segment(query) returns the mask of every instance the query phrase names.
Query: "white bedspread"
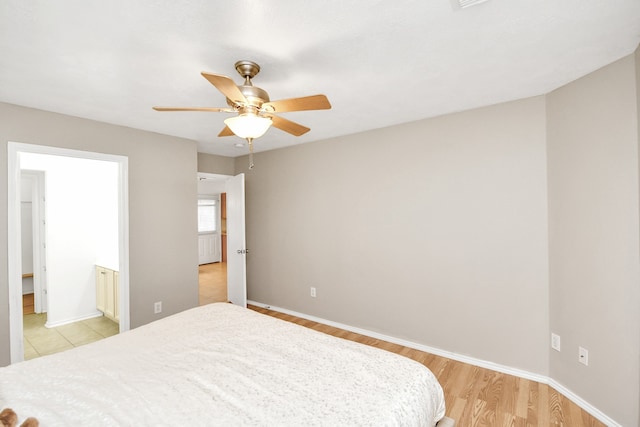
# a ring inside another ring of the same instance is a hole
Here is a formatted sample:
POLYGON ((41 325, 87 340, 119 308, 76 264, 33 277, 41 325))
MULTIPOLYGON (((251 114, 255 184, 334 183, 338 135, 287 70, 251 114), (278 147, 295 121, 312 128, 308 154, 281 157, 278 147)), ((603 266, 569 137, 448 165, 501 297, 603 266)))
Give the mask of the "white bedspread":
POLYGON ((334 337, 229 304, 212 304, 183 312, 107 339, 71 350, 0 369, 0 408, 12 407, 21 418, 36 416, 43 426, 311 426, 433 426, 444 414, 443 392, 433 374, 424 366, 410 359, 385 351, 334 337))

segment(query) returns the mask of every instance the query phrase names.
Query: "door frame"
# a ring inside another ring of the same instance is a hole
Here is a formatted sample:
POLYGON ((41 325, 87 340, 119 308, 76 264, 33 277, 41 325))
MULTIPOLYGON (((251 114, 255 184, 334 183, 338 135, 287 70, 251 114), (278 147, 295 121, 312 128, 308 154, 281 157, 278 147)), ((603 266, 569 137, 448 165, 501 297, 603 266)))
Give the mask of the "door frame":
POLYGON ((33 246, 33 269, 34 275, 33 279, 34 289, 34 309, 35 313, 42 313, 47 311, 46 282, 46 260, 45 241, 46 237, 45 228, 45 202, 44 198, 45 194, 45 172, 34 170, 27 170, 21 169, 21 177, 27 177, 31 180, 32 192, 32 224, 33 246))
POLYGON ((227 194, 227 234, 229 231, 229 224, 235 224, 242 229, 242 237, 238 242, 233 253, 227 244, 227 297, 231 303, 231 297, 238 300, 234 304, 246 307, 247 296, 246 285, 246 243, 245 239, 246 229, 244 184, 245 176, 243 173, 236 175, 225 175, 201 172, 197 172, 198 180, 209 180, 224 184, 224 190, 227 194), (234 214, 230 214, 235 217, 230 219, 229 200, 229 181, 239 178, 242 182, 242 201, 241 199, 242 209, 234 214), (234 274, 233 268, 234 264, 237 266, 237 274, 234 274), (232 260, 231 255, 237 255, 232 260))
POLYGON ((22 282, 20 196, 20 153, 29 153, 53 155, 76 158, 114 162, 118 164, 118 180, 119 264, 120 274, 119 286, 120 332, 130 330, 129 278, 129 233, 128 180, 128 157, 124 156, 76 150, 64 148, 21 143, 9 141, 7 145, 8 155, 8 278, 9 297, 10 345, 11 363, 16 363, 24 360, 22 293, 22 282))

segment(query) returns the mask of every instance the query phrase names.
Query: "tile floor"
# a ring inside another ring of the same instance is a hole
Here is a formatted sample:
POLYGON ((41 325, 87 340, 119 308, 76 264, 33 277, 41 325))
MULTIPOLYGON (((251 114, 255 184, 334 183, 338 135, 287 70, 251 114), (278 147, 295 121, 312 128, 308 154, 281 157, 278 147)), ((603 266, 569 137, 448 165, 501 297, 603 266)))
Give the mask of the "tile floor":
POLYGON ((118 334, 119 330, 118 324, 105 317, 98 317, 77 322, 53 328, 46 328, 44 325, 46 321, 46 314, 27 314, 23 316, 25 361, 41 356, 56 353, 118 334))
MULTIPOLYGON (((54 328, 46 328, 44 325, 46 321, 46 314, 24 314, 23 319, 24 341, 25 361, 45 355, 52 354, 118 334, 119 330, 119 325, 105 317, 98 317, 54 328)), ((200 266, 199 282, 200 286, 199 296, 201 305, 213 302, 223 302, 227 300, 226 289, 226 262, 204 265, 200 266)), ((33 312, 33 294, 23 296, 24 313, 33 312)))

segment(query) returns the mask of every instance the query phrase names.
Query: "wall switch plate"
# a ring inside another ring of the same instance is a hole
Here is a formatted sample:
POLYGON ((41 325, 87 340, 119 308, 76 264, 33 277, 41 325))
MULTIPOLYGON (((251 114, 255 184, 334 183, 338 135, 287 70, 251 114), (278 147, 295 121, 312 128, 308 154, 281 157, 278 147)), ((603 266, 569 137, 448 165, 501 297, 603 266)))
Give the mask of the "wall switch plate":
POLYGON ((579 362, 585 365, 586 366, 588 366, 588 350, 582 347, 579 347, 579 362))
POLYGON ((154 305, 154 314, 158 314, 162 312, 162 302, 155 302, 154 305))
POLYGON ((316 296, 316 288, 314 287, 310 287, 310 296, 315 298, 316 296))
POLYGON ((561 351, 561 340, 560 336, 554 333, 552 333, 551 336, 551 348, 559 352, 561 351))

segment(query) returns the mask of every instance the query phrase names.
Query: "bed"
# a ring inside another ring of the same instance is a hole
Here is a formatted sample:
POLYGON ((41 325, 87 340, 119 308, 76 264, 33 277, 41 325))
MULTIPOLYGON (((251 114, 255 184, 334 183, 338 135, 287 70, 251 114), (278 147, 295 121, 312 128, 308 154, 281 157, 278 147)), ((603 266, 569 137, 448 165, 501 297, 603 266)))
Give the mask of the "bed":
POLYGON ((432 426, 444 416, 443 391, 431 371, 417 362, 402 356, 328 335, 230 304, 218 303, 191 309, 110 338, 60 353, 0 368, 0 408, 12 407, 22 419, 31 416, 38 418, 42 426, 92 425, 97 426, 153 425, 228 426, 312 426, 316 425, 337 426, 432 426))

